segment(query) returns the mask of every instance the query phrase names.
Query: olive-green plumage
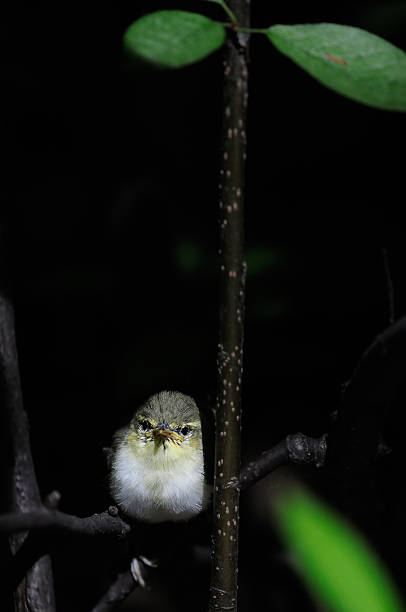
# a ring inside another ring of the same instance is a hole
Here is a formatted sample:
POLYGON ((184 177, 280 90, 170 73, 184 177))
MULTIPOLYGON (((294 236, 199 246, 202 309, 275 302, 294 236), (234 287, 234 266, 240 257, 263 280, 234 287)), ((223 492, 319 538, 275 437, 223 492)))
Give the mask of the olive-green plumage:
POLYGON ((201 422, 198 407, 192 398, 181 393, 172 391, 162 391, 149 398, 135 413, 128 426, 117 432, 114 439, 112 465, 110 480, 112 494, 116 502, 125 513, 134 518, 150 522, 176 521, 186 520, 197 514, 206 507, 210 498, 210 488, 205 479, 201 422))

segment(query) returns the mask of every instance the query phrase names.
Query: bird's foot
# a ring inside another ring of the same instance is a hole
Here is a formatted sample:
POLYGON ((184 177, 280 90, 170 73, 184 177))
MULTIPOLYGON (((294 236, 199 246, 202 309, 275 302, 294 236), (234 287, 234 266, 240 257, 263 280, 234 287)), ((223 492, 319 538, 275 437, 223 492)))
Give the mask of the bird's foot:
POLYGON ((142 555, 138 556, 133 558, 130 565, 131 573, 134 579, 142 588, 146 588, 146 567, 155 568, 158 566, 157 562, 142 555))

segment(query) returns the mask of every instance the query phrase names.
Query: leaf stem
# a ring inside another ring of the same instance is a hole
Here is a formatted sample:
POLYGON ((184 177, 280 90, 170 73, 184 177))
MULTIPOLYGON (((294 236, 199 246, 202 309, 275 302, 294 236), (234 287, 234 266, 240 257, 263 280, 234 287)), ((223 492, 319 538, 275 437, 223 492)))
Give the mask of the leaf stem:
POLYGON ((240 32, 252 34, 256 33, 265 34, 268 32, 268 29, 258 28, 256 28, 240 27, 237 22, 216 22, 226 28, 230 28, 238 32, 240 32))
POLYGON ((241 27, 237 25, 235 28, 237 31, 245 33, 251 33, 249 34, 255 33, 267 34, 267 29, 261 28, 253 28, 241 27))
POLYGON ((236 24, 237 22, 236 16, 226 3, 225 4, 224 0, 220 0, 220 3, 223 9, 227 14, 230 17, 232 24, 236 24))

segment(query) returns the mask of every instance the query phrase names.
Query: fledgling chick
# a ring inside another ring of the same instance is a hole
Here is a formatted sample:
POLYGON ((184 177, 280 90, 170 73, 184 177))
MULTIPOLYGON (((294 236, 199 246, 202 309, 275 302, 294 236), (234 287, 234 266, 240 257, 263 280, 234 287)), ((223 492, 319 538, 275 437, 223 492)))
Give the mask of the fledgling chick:
POLYGON ((151 523, 157 523, 167 521, 185 521, 195 516, 207 507, 211 493, 211 486, 207 484, 204 471, 203 441, 200 414, 195 401, 190 397, 176 391, 162 391, 149 398, 135 413, 128 426, 118 431, 114 438, 110 484, 111 492, 116 503, 125 514, 132 518, 151 523))

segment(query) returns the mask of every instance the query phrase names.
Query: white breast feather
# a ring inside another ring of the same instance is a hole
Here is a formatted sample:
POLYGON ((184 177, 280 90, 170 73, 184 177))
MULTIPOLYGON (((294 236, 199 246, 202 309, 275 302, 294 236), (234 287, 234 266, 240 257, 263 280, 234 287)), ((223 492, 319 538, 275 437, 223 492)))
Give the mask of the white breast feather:
POLYGON ((169 458, 170 454, 161 447, 162 455, 155 460, 151 457, 143 459, 136 455, 130 445, 126 443, 120 445, 114 456, 112 468, 111 482, 113 496, 120 507, 131 517, 150 522, 177 521, 187 520, 200 512, 208 505, 211 489, 204 481, 203 454, 202 450, 196 450, 183 456, 181 461, 166 461, 165 452, 169 458))

